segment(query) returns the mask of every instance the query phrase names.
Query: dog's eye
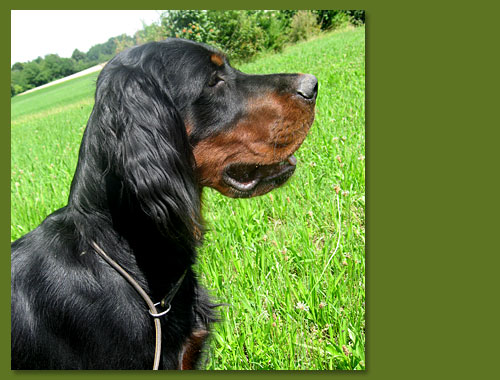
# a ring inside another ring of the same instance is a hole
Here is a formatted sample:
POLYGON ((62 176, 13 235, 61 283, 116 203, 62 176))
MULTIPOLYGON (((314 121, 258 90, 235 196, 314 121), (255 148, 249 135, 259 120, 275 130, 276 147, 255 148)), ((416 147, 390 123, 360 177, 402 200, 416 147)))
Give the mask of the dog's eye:
POLYGON ((223 83, 224 81, 221 77, 217 75, 213 75, 208 83, 208 86, 213 87, 214 87, 223 83))

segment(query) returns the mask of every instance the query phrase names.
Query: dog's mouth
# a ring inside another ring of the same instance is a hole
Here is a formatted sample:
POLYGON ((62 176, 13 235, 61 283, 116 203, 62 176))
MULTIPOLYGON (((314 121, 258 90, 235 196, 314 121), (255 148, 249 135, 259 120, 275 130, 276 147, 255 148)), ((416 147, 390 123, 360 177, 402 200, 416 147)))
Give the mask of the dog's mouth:
POLYGON ((283 184, 291 177, 295 170, 297 161, 294 155, 290 155, 286 160, 272 164, 265 165, 241 163, 231 164, 224 170, 223 177, 224 182, 235 190, 238 197, 249 197, 255 195, 259 195, 283 184), (256 188, 265 187, 266 191, 258 192, 256 188))

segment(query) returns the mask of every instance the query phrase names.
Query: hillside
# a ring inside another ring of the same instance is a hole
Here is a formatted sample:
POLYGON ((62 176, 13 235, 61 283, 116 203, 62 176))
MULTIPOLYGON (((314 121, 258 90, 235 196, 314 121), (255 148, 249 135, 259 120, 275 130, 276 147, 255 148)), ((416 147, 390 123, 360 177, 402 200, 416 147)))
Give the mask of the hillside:
MULTIPOLYGON (((286 48, 280 54, 268 54, 236 68, 249 73, 298 72, 315 74, 320 82, 315 121, 304 143, 295 155, 298 160, 296 172, 287 185, 264 196, 248 199, 229 199, 210 189, 204 189, 203 215, 208 229, 196 268, 202 282, 210 291, 215 301, 229 305, 218 308, 223 320, 215 325, 208 349, 208 369, 272 369, 365 370, 365 28, 359 27, 330 33, 286 48)), ((97 72, 14 98, 11 105, 11 239, 17 239, 38 225, 45 216, 66 204, 82 135, 92 108, 97 72)))

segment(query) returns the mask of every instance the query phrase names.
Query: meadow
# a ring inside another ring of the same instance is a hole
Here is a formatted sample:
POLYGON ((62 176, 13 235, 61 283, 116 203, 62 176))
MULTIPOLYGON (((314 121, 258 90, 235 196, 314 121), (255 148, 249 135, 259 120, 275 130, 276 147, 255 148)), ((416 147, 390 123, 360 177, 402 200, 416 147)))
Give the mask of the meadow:
MULTIPOLYGON (((264 196, 248 199, 229 199, 210 189, 205 189, 203 195, 203 214, 208 231, 196 265, 201 281, 209 290, 214 300, 227 305, 220 307, 221 321, 215 325, 207 351, 206 369, 365 370, 365 28, 359 27, 329 33, 286 48, 281 53, 262 56, 250 63, 235 65, 240 70, 250 73, 299 72, 315 74, 320 82, 315 121, 306 140, 295 155, 298 161, 296 172, 286 185, 264 196)), ((96 73, 11 99, 11 239, 15 240, 37 226, 49 213, 66 204, 83 131, 92 108, 96 73)))

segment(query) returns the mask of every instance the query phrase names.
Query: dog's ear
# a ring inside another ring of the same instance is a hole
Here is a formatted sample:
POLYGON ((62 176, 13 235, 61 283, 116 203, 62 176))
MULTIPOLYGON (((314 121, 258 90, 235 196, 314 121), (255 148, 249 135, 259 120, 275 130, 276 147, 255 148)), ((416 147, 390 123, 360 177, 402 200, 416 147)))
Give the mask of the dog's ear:
POLYGON ((104 143, 102 154, 108 158, 106 172, 111 173, 120 181, 124 191, 137 200, 143 210, 163 234, 173 230, 175 235, 179 233, 179 221, 193 238, 200 229, 200 190, 195 179, 193 154, 189 142, 185 126, 167 90, 140 68, 118 66, 103 72, 98 80, 95 104, 93 114, 100 119, 100 135, 106 135, 105 140, 114 142, 106 147, 104 143))

